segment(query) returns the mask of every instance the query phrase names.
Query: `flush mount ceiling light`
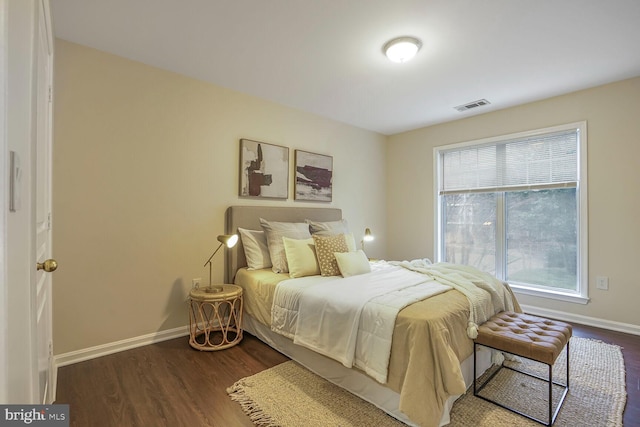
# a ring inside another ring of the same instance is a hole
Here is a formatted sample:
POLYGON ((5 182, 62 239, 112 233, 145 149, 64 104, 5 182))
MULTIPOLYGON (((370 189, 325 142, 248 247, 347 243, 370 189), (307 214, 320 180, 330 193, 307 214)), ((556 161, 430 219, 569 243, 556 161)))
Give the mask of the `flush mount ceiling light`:
POLYGON ((403 36, 391 40, 384 45, 383 51, 388 58, 390 60, 397 63, 403 63, 408 61, 414 57, 422 46, 422 44, 420 40, 414 37, 407 36, 403 36))

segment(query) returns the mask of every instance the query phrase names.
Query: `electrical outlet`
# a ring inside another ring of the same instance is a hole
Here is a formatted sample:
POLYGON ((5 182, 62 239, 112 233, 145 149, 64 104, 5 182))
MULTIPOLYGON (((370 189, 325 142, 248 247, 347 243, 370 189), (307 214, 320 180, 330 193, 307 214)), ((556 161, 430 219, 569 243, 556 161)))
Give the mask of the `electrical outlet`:
POLYGON ((200 287, 202 279, 200 278, 196 278, 192 279, 192 288, 194 289, 198 289, 200 287))
POLYGON ((604 290, 608 290, 609 283, 608 282, 608 277, 602 276, 598 276, 600 277, 596 277, 596 288, 599 289, 604 290))

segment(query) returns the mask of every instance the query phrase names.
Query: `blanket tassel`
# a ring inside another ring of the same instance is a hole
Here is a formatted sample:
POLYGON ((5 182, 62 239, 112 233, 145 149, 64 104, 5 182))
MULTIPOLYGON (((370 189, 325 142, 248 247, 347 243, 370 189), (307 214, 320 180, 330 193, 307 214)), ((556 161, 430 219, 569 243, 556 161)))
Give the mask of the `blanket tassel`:
POLYGON ((473 339, 477 338, 478 334, 478 326, 473 322, 469 321, 468 324, 467 330, 467 334, 469 338, 473 339))

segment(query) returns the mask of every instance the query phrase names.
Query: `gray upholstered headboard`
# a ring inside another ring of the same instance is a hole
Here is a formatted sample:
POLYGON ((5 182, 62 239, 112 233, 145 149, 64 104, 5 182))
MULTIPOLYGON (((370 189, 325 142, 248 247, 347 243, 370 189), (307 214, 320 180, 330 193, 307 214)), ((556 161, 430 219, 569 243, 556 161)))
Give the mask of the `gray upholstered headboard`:
MULTIPOLYGON (((284 222, 302 222, 306 219, 318 221, 337 221, 343 218, 341 209, 333 208, 280 207, 260 206, 232 206, 227 209, 225 216, 225 234, 231 234, 238 233, 238 227, 242 228, 256 230, 261 230, 259 219, 262 218, 273 221, 284 222)), ((225 252, 225 283, 232 283, 237 269, 247 266, 243 246, 240 238, 237 245, 225 252)))

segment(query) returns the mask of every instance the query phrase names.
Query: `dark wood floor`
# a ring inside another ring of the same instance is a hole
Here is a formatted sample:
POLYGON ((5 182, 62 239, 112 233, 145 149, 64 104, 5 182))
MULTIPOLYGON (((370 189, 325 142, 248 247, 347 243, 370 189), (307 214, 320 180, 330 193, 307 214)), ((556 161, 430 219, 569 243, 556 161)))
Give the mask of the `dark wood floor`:
MULTIPOLYGON (((243 341, 233 348, 216 352, 201 352, 189 348, 187 337, 167 341, 114 354, 60 368, 58 372, 57 403, 70 404, 70 426, 112 427, 137 426, 190 426, 249 427, 253 425, 237 403, 230 401, 225 389, 241 378, 259 372, 289 359, 273 350, 252 336, 246 333, 243 341)), ((575 324, 574 336, 596 339, 623 347, 628 395, 624 418, 624 427, 640 426, 640 337, 575 324)))

